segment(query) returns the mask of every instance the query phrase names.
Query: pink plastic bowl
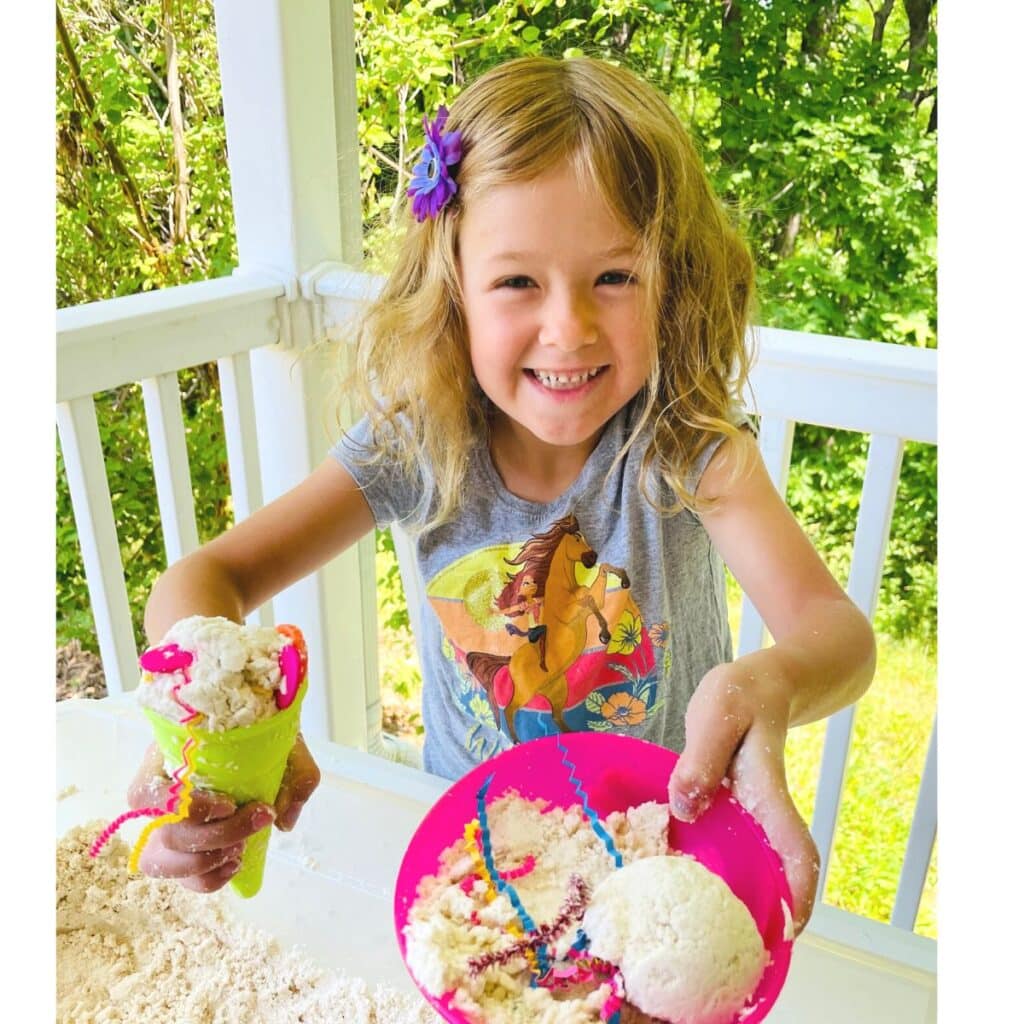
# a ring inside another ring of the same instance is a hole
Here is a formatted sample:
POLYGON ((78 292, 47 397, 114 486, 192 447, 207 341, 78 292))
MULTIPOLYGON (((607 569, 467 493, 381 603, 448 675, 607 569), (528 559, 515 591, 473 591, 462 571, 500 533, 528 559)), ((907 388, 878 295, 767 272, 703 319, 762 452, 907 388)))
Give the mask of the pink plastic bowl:
MULTIPOLYGON (((436 873, 441 852, 462 836, 465 825, 477 817, 476 794, 489 775, 495 776, 488 793, 491 800, 513 787, 527 799, 544 799, 563 809, 580 803, 557 745, 559 738, 567 749, 591 806, 600 817, 650 801, 667 802, 667 785, 678 755, 658 745, 627 736, 598 733, 568 733, 558 737, 545 737, 518 745, 477 767, 450 787, 429 811, 409 843, 396 882, 394 917, 400 951, 405 961, 406 945, 403 930, 421 878, 436 873)), ((766 1016, 780 993, 790 965, 792 941, 785 938, 787 917, 782 902, 792 911, 792 899, 780 860, 761 827, 724 786, 698 821, 689 824, 670 817, 669 843, 674 850, 691 855, 721 877, 751 912, 771 958, 742 1022, 756 1024, 766 1016)), ((437 998, 424 991, 414 979, 426 999, 446 1021, 467 1024, 467 1017, 450 1006, 450 994, 437 998)))

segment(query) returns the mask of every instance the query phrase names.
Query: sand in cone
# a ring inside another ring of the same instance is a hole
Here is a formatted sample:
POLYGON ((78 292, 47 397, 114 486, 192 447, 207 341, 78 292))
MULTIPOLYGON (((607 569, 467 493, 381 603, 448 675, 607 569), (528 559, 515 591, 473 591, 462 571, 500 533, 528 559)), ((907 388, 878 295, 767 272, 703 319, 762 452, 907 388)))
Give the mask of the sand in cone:
MULTIPOLYGON (((288 707, 253 725, 217 732, 210 732, 197 728, 193 730, 199 741, 192 780, 195 787, 221 793, 233 799, 238 806, 253 801, 260 801, 273 806, 299 729, 301 705, 308 687, 304 679, 293 702, 288 707)), ((261 887, 272 825, 246 839, 240 867, 230 884, 243 898, 255 895, 261 887)), ((175 768, 183 762, 183 747, 190 733, 184 725, 170 720, 148 708, 143 708, 166 763, 175 768)))

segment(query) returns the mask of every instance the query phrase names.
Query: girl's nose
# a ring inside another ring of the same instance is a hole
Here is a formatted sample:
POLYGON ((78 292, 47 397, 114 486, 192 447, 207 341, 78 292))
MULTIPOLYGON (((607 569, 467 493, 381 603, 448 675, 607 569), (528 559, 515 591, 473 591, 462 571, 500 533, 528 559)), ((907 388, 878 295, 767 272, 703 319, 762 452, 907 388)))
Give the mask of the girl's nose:
POLYGON ((559 296, 553 294, 545 306, 539 338, 541 344, 560 348, 566 351, 572 351, 593 343, 597 340, 597 323, 592 305, 584 297, 573 294, 559 296))

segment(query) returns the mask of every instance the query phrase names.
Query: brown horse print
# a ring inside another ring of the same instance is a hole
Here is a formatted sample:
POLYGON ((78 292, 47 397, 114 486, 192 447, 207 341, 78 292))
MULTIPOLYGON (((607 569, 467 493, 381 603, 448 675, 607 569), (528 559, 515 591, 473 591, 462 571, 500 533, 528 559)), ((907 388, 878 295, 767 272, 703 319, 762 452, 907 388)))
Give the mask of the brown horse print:
MULTIPOLYGON (((527 640, 509 656, 471 650, 464 658, 468 669, 484 690, 497 723, 502 713, 511 740, 517 741, 515 714, 538 695, 546 699, 558 730, 569 731, 563 715, 569 693, 566 673, 586 649, 589 619, 594 618, 598 625, 600 642, 606 645, 613 639, 603 612, 609 572, 619 579, 622 589, 629 589, 629 575, 621 568, 601 562, 595 581, 587 587, 578 583, 576 565, 592 570, 598 563, 598 556, 585 539, 574 514, 555 521, 547 531, 532 536, 514 558, 505 560, 511 565, 522 566, 509 581, 508 596, 521 592, 524 578, 531 580, 526 600, 506 607, 523 607, 533 624, 525 632, 527 640), (496 676, 506 665, 512 686, 511 694, 499 704, 495 691, 496 676)), ((500 594, 495 603, 500 610, 503 598, 500 594)))

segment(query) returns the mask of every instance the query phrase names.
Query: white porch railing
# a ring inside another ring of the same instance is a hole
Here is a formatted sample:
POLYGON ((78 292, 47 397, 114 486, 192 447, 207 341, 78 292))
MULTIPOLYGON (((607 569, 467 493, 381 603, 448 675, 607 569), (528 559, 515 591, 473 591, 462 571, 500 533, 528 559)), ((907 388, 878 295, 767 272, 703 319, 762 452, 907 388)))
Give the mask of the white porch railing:
MULTIPOLYGON (((224 396, 225 420, 236 519, 289 489, 306 476, 327 451, 324 410, 330 376, 310 351, 317 329, 304 272, 326 260, 358 265, 362 252, 352 5, 344 0, 308 0, 300 4, 266 0, 215 0, 222 91, 240 269, 235 277, 61 311, 58 316, 58 420, 104 664, 112 691, 134 686, 135 657, 113 523, 91 397, 97 390, 142 380, 170 558, 196 544, 174 373, 181 368, 217 359, 224 396)), ((274 618, 303 623, 313 665, 328 679, 350 675, 367 681, 366 689, 310 687, 310 733, 372 750, 380 749, 375 617, 363 611, 373 607, 374 545, 369 537, 322 572, 297 583, 273 600, 274 618)))
MULTIPOLYGON (((870 441, 847 588, 849 595, 870 620, 876 611, 905 442, 937 443, 936 388, 937 354, 931 350, 783 331, 762 330, 762 352, 752 374, 747 409, 761 414, 760 445, 775 486, 785 495, 795 423, 801 422, 869 434, 870 441)), ((913 930, 936 834, 936 728, 935 723, 898 890, 892 924, 913 930)), ((821 855, 823 869, 819 878, 818 900, 823 896, 836 828, 856 708, 854 704, 829 718, 811 829, 821 855)), ((763 621, 750 601, 744 597, 738 651, 740 655, 763 646, 763 621)))

